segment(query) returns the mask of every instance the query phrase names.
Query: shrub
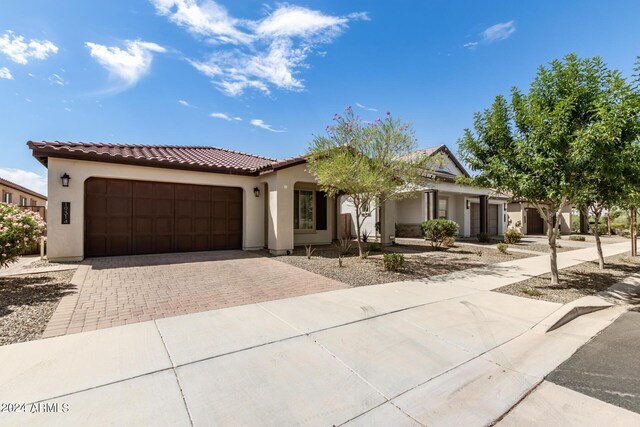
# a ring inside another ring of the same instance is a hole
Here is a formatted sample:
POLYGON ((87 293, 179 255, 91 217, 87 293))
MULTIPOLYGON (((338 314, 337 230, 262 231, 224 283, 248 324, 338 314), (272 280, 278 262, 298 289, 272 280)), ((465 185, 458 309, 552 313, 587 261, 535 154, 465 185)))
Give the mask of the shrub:
POLYGON ((443 241, 443 245, 447 247, 455 247, 455 243, 456 241, 455 237, 446 237, 443 241))
POLYGON ((504 232, 504 243, 509 244, 516 244, 520 242, 522 240, 523 236, 520 230, 519 230, 515 228, 511 228, 513 229, 509 229, 504 232))
POLYGON ((569 240, 575 241, 579 241, 584 242, 586 240, 584 236, 578 235, 571 235, 569 238, 569 240))
POLYGON ((11 263, 16 261, 20 254, 32 245, 37 243, 39 238, 45 233, 45 224, 38 213, 22 209, 14 205, 0 203, 0 267, 6 267, 11 263))
POLYGON ((365 251, 364 253, 363 251, 362 257, 363 259, 367 259, 369 257, 370 253, 369 251, 365 251))
POLYGON ((382 246, 380 243, 376 243, 374 242, 369 244, 368 249, 369 252, 381 252, 382 250, 382 246))
POLYGON ((521 291, 529 296, 536 297, 544 295, 542 292, 537 289, 533 288, 526 288, 521 291))
POLYGON ((352 245, 352 241, 350 239, 343 238, 339 239, 338 238, 338 242, 334 244, 339 251, 340 255, 347 255, 350 251, 352 245))
POLYGON ((485 252, 481 249, 474 249, 473 251, 475 255, 479 256, 477 257, 482 257, 484 253, 485 252))
MULTIPOLYGON (((555 235, 556 239, 562 239, 561 235, 559 230, 555 230, 555 235)), ((548 229, 547 234, 548 238, 551 234, 553 229, 548 229)))
POLYGON ((507 254, 508 246, 506 243, 498 243, 496 246, 499 251, 504 254, 507 254))
POLYGON ((431 241, 431 247, 439 247, 443 244, 445 239, 455 237, 458 232, 459 225, 454 221, 443 219, 436 219, 423 222, 421 226, 425 235, 425 239, 431 241))
POLYGON ((489 243, 491 242, 491 238, 489 234, 485 232, 481 233, 478 233, 476 237, 477 237, 477 240, 482 243, 489 243))
POLYGON ((367 243, 369 238, 371 234, 372 233, 368 231, 365 229, 361 231, 361 241, 365 243, 367 243))
POLYGON ((384 270, 391 271, 397 271, 403 267, 405 260, 404 254, 395 253, 388 253, 383 255, 383 264, 384 270))
POLYGON ((304 245, 305 249, 305 252, 307 259, 311 259, 312 256, 315 251, 315 248, 312 248, 312 245, 304 245))
MULTIPOLYGON (((608 228, 606 224, 602 222, 598 224, 597 229, 599 235, 604 235, 608 234, 608 228)), ((596 224, 594 223, 590 223, 589 227, 589 231, 591 234, 595 234, 596 228, 596 224)))

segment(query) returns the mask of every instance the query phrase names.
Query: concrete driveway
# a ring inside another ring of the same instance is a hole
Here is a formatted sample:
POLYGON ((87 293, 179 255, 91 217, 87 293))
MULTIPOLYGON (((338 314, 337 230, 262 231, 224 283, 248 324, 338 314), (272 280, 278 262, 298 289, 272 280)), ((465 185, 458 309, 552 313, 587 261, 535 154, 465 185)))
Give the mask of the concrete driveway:
POLYGON ((243 251, 217 251, 213 252, 182 253, 100 258, 91 258, 84 261, 71 280, 78 290, 62 300, 43 334, 44 338, 111 327, 191 313, 344 288, 346 284, 261 256, 243 251))
MULTIPOLYGON (((0 349, 0 402, 25 402, 25 413, 0 413, 0 424, 25 425, 86 425, 95 419, 110 425, 379 425, 480 426, 494 423, 541 382, 543 378, 625 310, 616 306, 589 314, 546 334, 545 330, 563 315, 565 306, 491 292, 493 288, 539 273, 545 257, 528 259, 518 267, 485 269, 431 282, 405 282, 333 291, 186 315, 7 346, 0 349)), ((596 258, 594 249, 560 253, 561 267, 596 258)), ((605 249, 608 255, 627 249, 610 245, 605 249)))

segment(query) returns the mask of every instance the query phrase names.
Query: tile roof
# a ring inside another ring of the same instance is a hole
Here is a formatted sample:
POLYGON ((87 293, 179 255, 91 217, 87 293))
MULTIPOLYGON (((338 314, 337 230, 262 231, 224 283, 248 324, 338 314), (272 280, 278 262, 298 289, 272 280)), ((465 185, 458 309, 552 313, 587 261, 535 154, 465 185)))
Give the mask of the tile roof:
POLYGON ((97 143, 46 141, 30 141, 26 144, 33 150, 33 155, 46 166, 48 157, 58 157, 122 163, 141 164, 174 168, 193 169, 242 174, 253 174, 279 163, 276 159, 269 158, 216 147, 198 146, 139 145, 97 143))
POLYGON ((22 186, 12 182, 3 178, 0 178, 0 185, 3 185, 14 189, 25 193, 42 199, 47 200, 47 196, 45 196, 41 194, 22 186))

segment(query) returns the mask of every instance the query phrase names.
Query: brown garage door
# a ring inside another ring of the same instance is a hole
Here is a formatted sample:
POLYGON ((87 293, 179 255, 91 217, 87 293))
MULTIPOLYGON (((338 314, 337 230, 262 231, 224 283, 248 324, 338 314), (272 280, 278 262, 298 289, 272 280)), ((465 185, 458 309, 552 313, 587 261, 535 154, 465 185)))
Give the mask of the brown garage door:
POLYGON ((471 236, 473 237, 477 236, 480 232, 480 203, 470 203, 470 220, 471 236))
POLYGON ((526 215, 527 227, 526 226, 527 234, 544 234, 544 222, 537 209, 533 208, 526 208, 526 215))
POLYGON ((85 256, 104 256, 232 249, 240 249, 242 245, 242 189, 235 188, 96 178, 91 178, 85 182, 85 256))

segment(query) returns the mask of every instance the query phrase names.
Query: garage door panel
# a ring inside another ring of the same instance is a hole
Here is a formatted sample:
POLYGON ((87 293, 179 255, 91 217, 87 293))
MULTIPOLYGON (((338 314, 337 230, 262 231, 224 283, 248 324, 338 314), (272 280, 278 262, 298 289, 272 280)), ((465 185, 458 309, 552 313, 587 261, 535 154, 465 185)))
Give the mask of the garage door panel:
POLYGON ((92 178, 85 182, 85 256, 99 256, 191 251, 242 248, 242 189, 232 188, 110 179, 92 178))
POLYGON ((488 209, 488 230, 487 230, 490 235, 498 235, 498 205, 494 204, 489 204, 488 209))

